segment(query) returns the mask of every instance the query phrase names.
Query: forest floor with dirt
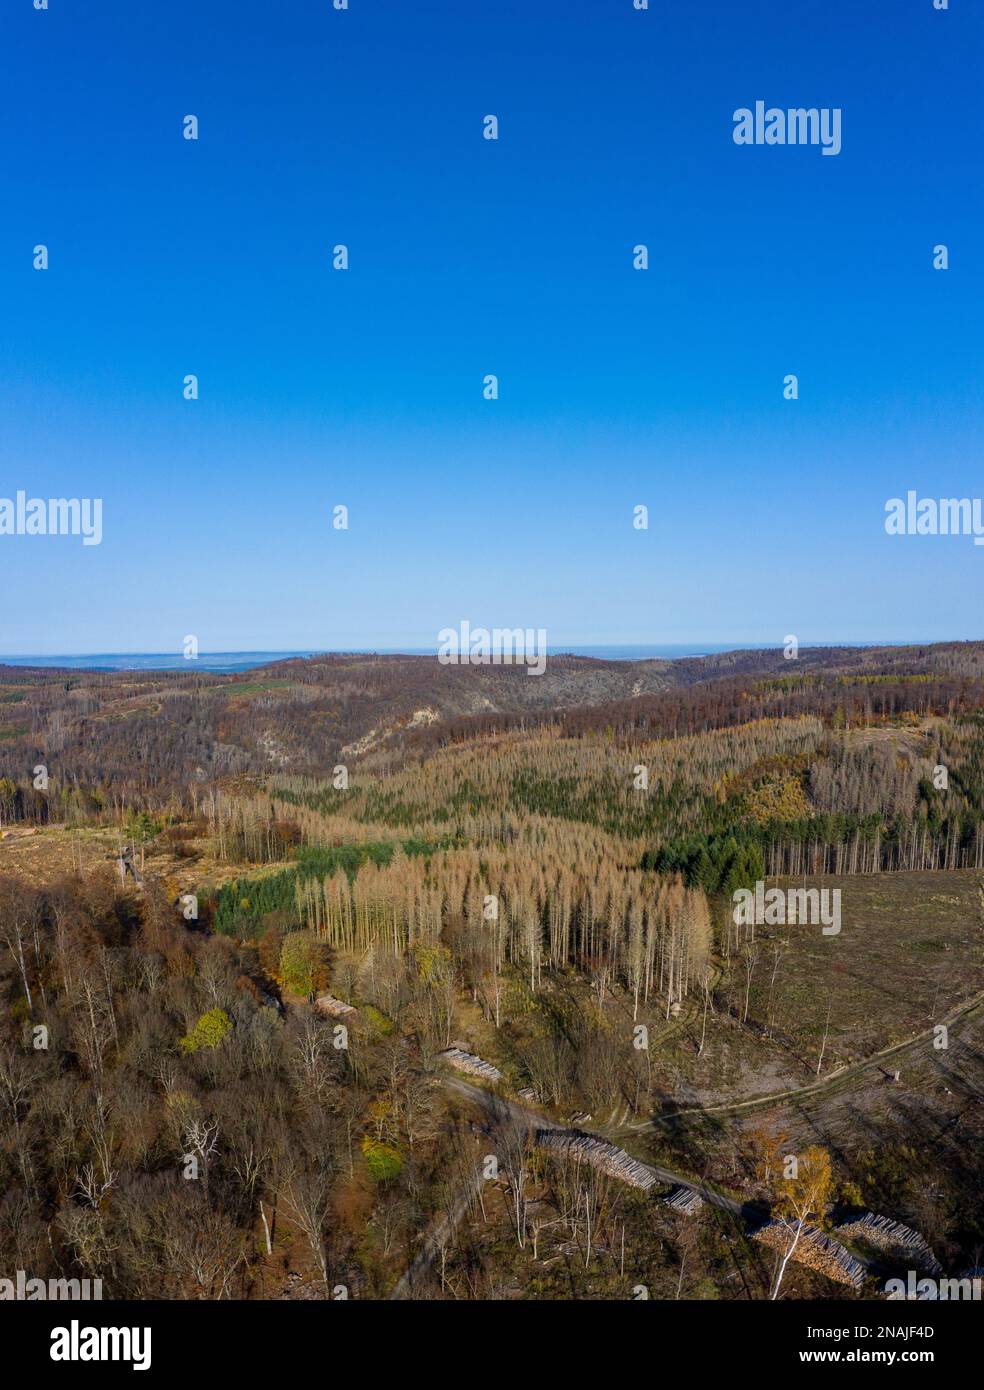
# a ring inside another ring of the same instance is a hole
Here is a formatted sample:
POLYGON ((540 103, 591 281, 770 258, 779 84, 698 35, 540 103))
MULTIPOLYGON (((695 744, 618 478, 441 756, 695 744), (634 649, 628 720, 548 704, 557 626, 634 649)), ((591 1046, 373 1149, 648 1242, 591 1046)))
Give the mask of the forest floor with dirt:
MULTIPOLYGON (((0 873, 8 872, 39 888, 80 871, 84 876, 101 867, 117 872, 121 835, 114 827, 49 825, 19 826, 4 829, 0 838, 0 873)), ((290 865, 286 861, 257 865, 230 863, 218 857, 207 835, 180 840, 164 834, 151 841, 142 852, 138 844, 135 863, 144 876, 160 878, 174 894, 193 891, 201 894, 248 874, 262 875, 278 872, 290 865)))

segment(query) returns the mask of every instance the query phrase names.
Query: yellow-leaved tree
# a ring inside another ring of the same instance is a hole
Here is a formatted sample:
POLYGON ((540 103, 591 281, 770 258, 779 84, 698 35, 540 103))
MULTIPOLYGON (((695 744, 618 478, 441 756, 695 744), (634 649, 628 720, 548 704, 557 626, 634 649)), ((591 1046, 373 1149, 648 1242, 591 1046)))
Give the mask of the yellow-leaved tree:
POLYGON ((811 1146, 799 1155, 792 1154, 785 1157, 783 1171, 775 1185, 776 1199, 772 1214, 787 1233, 786 1247, 780 1258, 771 1295, 772 1300, 777 1299, 785 1270, 797 1247, 808 1224, 822 1221, 829 1201, 832 1187, 831 1161, 829 1153, 822 1146, 811 1146))

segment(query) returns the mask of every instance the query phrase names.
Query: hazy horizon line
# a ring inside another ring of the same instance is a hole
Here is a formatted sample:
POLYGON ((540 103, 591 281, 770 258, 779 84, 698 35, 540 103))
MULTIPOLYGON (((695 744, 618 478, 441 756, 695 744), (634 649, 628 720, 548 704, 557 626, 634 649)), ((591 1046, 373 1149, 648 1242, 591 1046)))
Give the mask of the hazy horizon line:
MULTIPOLYGON (((547 652, 554 655, 577 654, 586 650, 615 650, 660 648, 665 650, 699 648, 713 649, 718 654, 730 651, 782 649, 783 641, 706 639, 665 641, 655 640, 587 641, 547 644, 547 652)), ((195 661, 206 657, 263 656, 291 659, 328 655, 437 655, 437 646, 405 645, 321 646, 301 646, 283 649, 259 647, 202 649, 195 661)), ((0 652, 0 664, 10 661, 99 658, 141 658, 164 657, 175 659, 182 656, 181 650, 113 650, 96 650, 37 652, 0 652)), ((800 649, 824 647, 903 647, 980 642, 984 638, 946 637, 913 637, 904 639, 866 638, 862 639, 824 638, 798 642, 800 649)))

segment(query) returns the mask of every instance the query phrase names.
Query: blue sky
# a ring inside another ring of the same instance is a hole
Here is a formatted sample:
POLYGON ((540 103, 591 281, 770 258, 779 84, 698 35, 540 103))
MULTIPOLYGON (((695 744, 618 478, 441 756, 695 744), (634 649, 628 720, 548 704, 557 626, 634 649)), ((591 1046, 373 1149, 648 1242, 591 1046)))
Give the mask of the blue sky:
POLYGON ((344 13, 322 0, 134 4, 131 0, 52 1, 44 13, 19 0, 1 15, 4 215, 0 224, 0 495, 102 497, 105 539, 95 548, 69 537, 0 536, 0 653, 172 651, 192 632, 205 650, 428 646, 447 624, 546 627, 550 643, 856 641, 980 637, 984 552, 965 537, 890 538, 883 531, 884 501, 913 487, 926 496, 982 495, 982 5, 956 0, 941 14, 929 0, 655 1, 642 13, 627 0, 352 0, 344 13), (829 158, 814 147, 736 147, 731 113, 760 99, 773 106, 841 107, 843 151, 829 158), (331 246, 349 245, 351 269, 331 270, 331 246), (634 244, 650 246, 650 270, 632 270, 634 244), (949 245, 950 270, 932 270, 932 247, 949 245), (349 531, 331 528, 336 503, 350 507, 349 531), (182 399, 185 374, 200 377, 200 400, 182 399), (632 529, 632 508, 650 507, 649 531, 632 529), (798 374, 800 400, 783 400, 783 377, 798 374), (499 376, 500 399, 483 400, 484 374, 499 376), (499 141, 482 139, 483 116, 499 117, 499 141), (49 246, 50 269, 32 269, 35 244, 49 246), (201 122, 198 142, 181 138, 187 113, 201 122))

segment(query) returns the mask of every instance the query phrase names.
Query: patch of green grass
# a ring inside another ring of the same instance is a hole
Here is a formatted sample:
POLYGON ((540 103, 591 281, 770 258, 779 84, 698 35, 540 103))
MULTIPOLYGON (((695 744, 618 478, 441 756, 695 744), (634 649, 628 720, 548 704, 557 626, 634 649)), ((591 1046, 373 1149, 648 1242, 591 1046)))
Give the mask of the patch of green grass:
POLYGON ((362 1148, 370 1175, 375 1182, 383 1182, 396 1178, 403 1169, 403 1160, 399 1152, 391 1146, 366 1135, 362 1142, 362 1148))
POLYGON ((363 1006, 362 1011, 365 1019, 378 1036, 389 1036, 395 1031, 395 1023, 373 1005, 368 1004, 363 1006))

